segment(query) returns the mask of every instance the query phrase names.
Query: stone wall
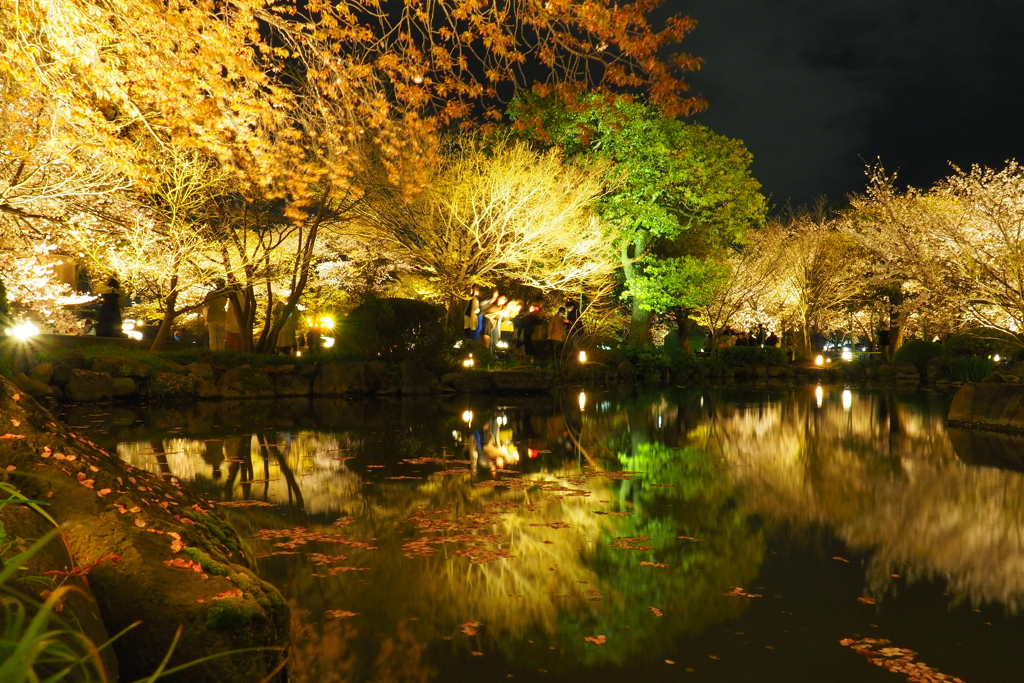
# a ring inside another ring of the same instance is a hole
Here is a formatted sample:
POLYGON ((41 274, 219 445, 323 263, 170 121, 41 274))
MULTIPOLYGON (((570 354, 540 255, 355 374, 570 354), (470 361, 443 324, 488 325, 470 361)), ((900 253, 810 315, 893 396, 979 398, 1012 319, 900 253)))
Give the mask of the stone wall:
POLYGON ((153 364, 110 355, 86 358, 81 351, 72 351, 51 362, 25 362, 12 380, 20 389, 38 400, 83 403, 117 399, 175 401, 272 398, 279 397, 395 395, 427 395, 462 392, 483 393, 543 393, 552 391, 560 382, 558 375, 528 367, 489 371, 464 370, 439 377, 419 362, 409 361, 391 365, 380 361, 362 362, 328 361, 222 367, 207 363, 177 364, 158 357, 153 364))

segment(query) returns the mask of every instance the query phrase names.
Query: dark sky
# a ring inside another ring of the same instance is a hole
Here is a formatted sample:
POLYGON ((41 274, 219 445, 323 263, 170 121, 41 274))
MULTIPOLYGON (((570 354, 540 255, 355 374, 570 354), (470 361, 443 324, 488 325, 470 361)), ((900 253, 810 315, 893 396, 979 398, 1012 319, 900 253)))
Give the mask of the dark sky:
POLYGON ((699 27, 684 41, 684 49, 705 59, 704 69, 692 77, 693 87, 707 98, 711 107, 694 119, 725 135, 743 139, 755 156, 754 171, 775 206, 807 203, 824 194, 833 202, 865 187, 864 162, 880 158, 888 171, 898 170, 901 182, 922 188, 949 173, 948 160, 965 167, 976 163, 1000 167, 1007 158, 1024 159, 1024 0, 667 0, 668 7, 697 19, 699 27))

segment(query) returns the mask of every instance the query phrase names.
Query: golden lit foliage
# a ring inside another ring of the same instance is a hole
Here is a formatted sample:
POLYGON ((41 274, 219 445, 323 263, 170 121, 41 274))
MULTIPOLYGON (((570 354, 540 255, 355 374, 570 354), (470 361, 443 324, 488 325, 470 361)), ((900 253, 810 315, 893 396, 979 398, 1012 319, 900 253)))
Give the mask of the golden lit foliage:
POLYGON ((490 147, 475 141, 452 147, 432 176, 428 188, 411 203, 398 202, 385 188, 380 194, 369 194, 357 208, 358 217, 352 226, 353 233, 431 278, 438 294, 448 302, 462 297, 472 283, 490 284, 499 276, 545 290, 577 288, 584 282, 593 284, 607 278, 615 267, 608 252, 612 237, 593 211, 593 204, 603 189, 598 175, 564 164, 558 152, 535 153, 526 144, 498 141, 490 147))

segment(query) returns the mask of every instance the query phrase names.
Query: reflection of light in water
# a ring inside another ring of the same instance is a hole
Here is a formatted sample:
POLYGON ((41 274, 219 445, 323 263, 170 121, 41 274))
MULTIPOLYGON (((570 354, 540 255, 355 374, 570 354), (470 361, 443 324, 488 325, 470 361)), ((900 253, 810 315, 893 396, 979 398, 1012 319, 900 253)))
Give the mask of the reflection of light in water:
POLYGON ((702 395, 700 398, 700 406, 703 407, 704 405, 704 398, 702 395))
POLYGON ((657 420, 657 424, 659 429, 663 427, 663 416, 659 414, 657 420))
POLYGON ((579 407, 581 411, 585 409, 586 403, 586 396, 585 392, 581 391, 578 397, 578 401, 579 407))
POLYGON ((823 403, 823 389, 820 385, 816 387, 815 392, 816 404, 818 408, 821 408, 823 403))
POLYGON ((850 410, 852 406, 852 392, 848 389, 844 389, 842 393, 842 405, 845 410, 850 410))

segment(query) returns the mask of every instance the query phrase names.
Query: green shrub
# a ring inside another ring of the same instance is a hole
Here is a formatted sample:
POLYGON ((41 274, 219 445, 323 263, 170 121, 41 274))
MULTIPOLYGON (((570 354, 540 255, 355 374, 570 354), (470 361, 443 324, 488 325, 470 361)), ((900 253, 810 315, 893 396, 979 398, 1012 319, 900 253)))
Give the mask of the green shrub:
POLYGON ((446 340, 444 347, 437 360, 435 368, 439 374, 455 371, 463 368, 462 362, 471 354, 474 360, 474 369, 484 369, 494 366, 497 362, 493 353, 481 342, 464 338, 460 340, 446 340))
POLYGON ((902 363, 912 363, 917 367, 918 371, 922 376, 926 376, 928 362, 943 355, 943 346, 937 343, 920 340, 911 340, 903 344, 895 353, 893 357, 893 362, 902 363))
POLYGON ((639 378, 660 378, 672 368, 672 358, 661 349, 653 346, 644 346, 630 345, 623 349, 626 358, 634 367, 639 378))
POLYGON ((987 358, 998 352, 1001 345, 998 341, 968 333, 951 336, 944 344, 946 354, 953 358, 973 356, 987 358))
POLYGON ((991 359, 974 356, 965 356, 951 361, 949 368, 949 376, 953 381, 962 382, 979 382, 989 375, 995 370, 996 365, 991 359))
POLYGON ((341 323, 339 333, 339 345, 342 351, 360 352, 368 359, 381 359, 391 361, 417 359, 428 363, 436 361, 444 347, 444 308, 413 299, 383 298, 370 300, 356 307, 341 323))
POLYGON ((718 349, 718 359, 727 367, 735 367, 753 365, 765 365, 782 366, 788 364, 788 359, 785 351, 779 348, 773 347, 747 346, 734 346, 718 349))

